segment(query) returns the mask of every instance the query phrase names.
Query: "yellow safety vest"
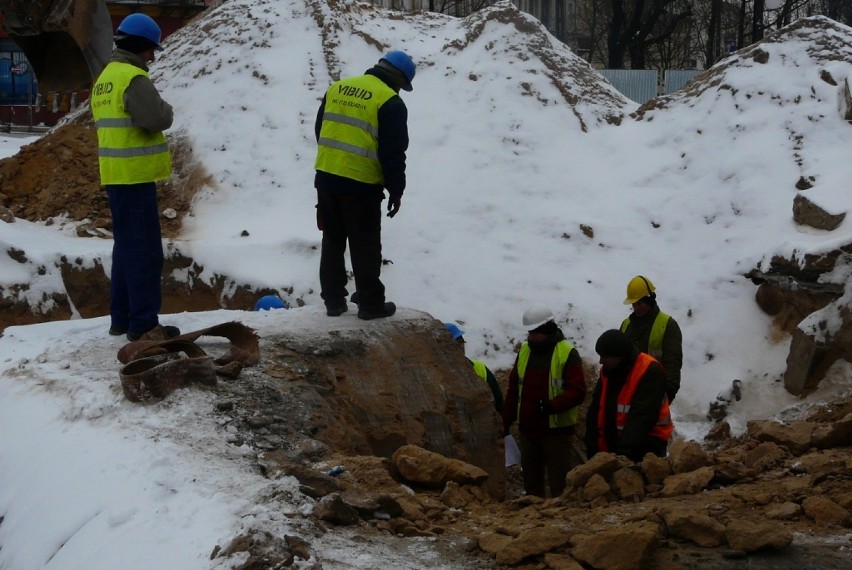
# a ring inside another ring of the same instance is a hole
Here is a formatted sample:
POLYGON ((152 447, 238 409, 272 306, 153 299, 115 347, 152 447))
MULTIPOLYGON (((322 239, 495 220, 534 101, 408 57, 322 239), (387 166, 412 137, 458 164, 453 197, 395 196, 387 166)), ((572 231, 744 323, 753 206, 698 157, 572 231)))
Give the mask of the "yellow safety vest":
POLYGON ((91 91, 90 104, 97 131, 99 147, 99 170, 102 184, 134 184, 169 179, 171 175, 171 157, 164 134, 160 131, 153 132, 136 126, 131 116, 124 108, 124 94, 132 79, 141 75, 147 77, 147 71, 128 63, 110 62, 98 78, 91 91))
MULTIPOLYGON (((565 392, 562 375, 569 355, 574 346, 565 339, 556 344, 552 355, 549 378, 548 391, 550 400, 565 392)), ((517 368, 518 378, 518 407, 516 417, 520 418, 520 405, 522 397, 523 381, 530 354, 530 349, 528 343, 524 342, 519 351, 517 368)), ((565 427, 575 425, 577 421, 579 408, 575 407, 565 412, 549 415, 549 428, 565 427)))
POLYGON ((473 365, 474 371, 477 376, 483 380, 487 382, 487 367, 482 361, 470 359, 470 361, 473 365))
POLYGON ((326 94, 315 169, 369 184, 384 185, 384 177, 378 157, 378 110, 383 104, 396 95, 395 91, 373 75, 362 75, 339 81, 332 85, 326 94))
MULTIPOLYGON (((670 316, 660 311, 657 315, 651 329, 648 342, 647 353, 659 360, 662 356, 662 348, 663 340, 667 324, 670 318, 670 316)), ((623 321, 621 327, 621 331, 626 332, 631 320, 628 318, 623 321)))

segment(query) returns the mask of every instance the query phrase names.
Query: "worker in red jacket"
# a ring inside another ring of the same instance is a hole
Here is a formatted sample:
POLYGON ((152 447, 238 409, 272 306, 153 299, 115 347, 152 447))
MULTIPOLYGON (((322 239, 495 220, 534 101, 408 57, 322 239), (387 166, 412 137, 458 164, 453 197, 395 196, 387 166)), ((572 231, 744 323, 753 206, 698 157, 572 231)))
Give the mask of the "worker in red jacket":
POLYGON ((564 489, 566 472, 583 461, 574 446, 575 431, 578 415, 578 406, 583 402, 586 392, 586 383, 580 356, 557 325, 552 311, 547 306, 537 305, 528 309, 523 316, 523 323, 528 332, 527 341, 522 344, 510 375, 502 414, 505 434, 509 433, 511 425, 517 421, 525 494, 546 497, 545 479, 549 487, 551 497, 558 497, 564 489))

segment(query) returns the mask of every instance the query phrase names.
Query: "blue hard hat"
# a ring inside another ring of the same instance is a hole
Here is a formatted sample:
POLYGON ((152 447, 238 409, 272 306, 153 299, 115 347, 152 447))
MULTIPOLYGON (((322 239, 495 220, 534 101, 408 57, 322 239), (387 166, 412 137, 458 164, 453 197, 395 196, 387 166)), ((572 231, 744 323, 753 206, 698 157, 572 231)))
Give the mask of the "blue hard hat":
POLYGON ((403 73, 408 83, 401 88, 407 91, 412 91, 412 87, 411 82, 415 75, 415 65, 411 57, 403 51, 395 50, 387 53, 380 59, 385 61, 403 73))
POLYGON ((256 303, 254 309, 256 311, 278 309, 284 309, 288 308, 286 303, 279 297, 275 295, 267 295, 260 298, 256 303))
POLYGON ((163 47, 160 45, 161 33, 161 29, 151 17, 142 13, 133 13, 124 18, 117 28, 117 33, 120 35, 141 37, 149 40, 157 51, 163 51, 163 47))
POLYGON ((457 340, 463 336, 464 332, 459 326, 454 323, 449 322, 443 324, 450 333, 451 333, 453 340, 457 340))

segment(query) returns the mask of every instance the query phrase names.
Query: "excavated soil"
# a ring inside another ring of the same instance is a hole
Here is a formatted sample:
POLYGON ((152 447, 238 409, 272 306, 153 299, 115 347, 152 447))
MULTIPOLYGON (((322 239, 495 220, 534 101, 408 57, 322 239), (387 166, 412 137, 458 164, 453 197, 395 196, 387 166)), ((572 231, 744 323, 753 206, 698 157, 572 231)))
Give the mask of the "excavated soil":
MULTIPOLYGON (((84 112, 32 143, 22 147, 18 154, 0 161, 0 204, 11 211, 15 217, 31 221, 53 223, 58 217, 74 222, 87 221, 88 235, 110 235, 111 219, 107 197, 99 181, 97 151, 97 137, 90 113, 84 112)), ((174 238, 180 233, 182 217, 188 212, 193 197, 200 187, 210 184, 209 176, 194 161, 190 147, 181 135, 177 133, 169 138, 175 175, 172 180, 158 184, 158 198, 161 215, 162 234, 166 238, 174 238)))

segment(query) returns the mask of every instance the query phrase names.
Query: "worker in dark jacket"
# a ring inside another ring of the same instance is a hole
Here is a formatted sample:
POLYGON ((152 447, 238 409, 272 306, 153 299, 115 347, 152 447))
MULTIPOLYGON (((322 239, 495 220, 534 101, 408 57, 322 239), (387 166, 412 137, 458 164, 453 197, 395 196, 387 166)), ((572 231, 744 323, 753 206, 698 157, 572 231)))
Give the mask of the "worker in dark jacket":
MULTIPOLYGON (((502 391, 493 373, 482 361, 468 358, 473 367, 475 374, 488 385, 491 391, 496 411, 500 414, 503 408, 503 396, 502 391)), ((464 339, 464 331, 455 323, 448 322, 444 324, 453 339, 463 352, 466 342, 464 339)))
POLYGON ((136 340, 155 329, 160 331, 159 338, 179 335, 177 327, 159 327, 158 315, 161 307, 161 275, 164 261, 155 182, 171 177, 171 157, 163 131, 173 124, 173 108, 163 100, 148 76, 147 64, 154 61, 154 52, 164 49, 160 46, 160 28, 150 16, 136 12, 123 19, 118 28, 115 39, 116 48, 109 63, 101 73, 91 91, 90 104, 97 131, 99 148, 99 168, 101 183, 105 186, 112 216, 114 244, 111 271, 110 335, 127 335, 128 340, 136 340))
POLYGON ((656 300, 655 286, 647 277, 637 275, 627 284, 627 294, 624 304, 632 305, 633 312, 622 322, 621 329, 640 351, 651 355, 661 363, 665 371, 666 379, 666 391, 669 403, 673 402, 681 384, 681 370, 683 361, 682 336, 679 326, 675 319, 660 310, 656 300))
POLYGON ((587 413, 585 440, 588 458, 605 451, 625 456, 634 461, 640 461, 648 452, 665 458, 668 440, 674 430, 665 390, 665 374, 660 364, 648 354, 639 352, 627 336, 619 330, 612 329, 603 333, 596 343, 595 349, 600 357, 601 369, 599 382, 595 388, 590 406, 587 413))
POLYGON ((333 84, 326 93, 318 110, 315 127, 318 144, 315 183, 318 196, 317 223, 323 232, 320 271, 321 294, 328 316, 336 317, 347 311, 347 276, 345 264, 345 250, 348 242, 358 301, 358 317, 362 319, 384 318, 395 314, 396 305, 385 300, 385 288, 380 278, 382 260, 381 237, 381 203, 384 198, 383 188, 388 190, 388 217, 392 218, 399 212, 406 183, 406 151, 408 147, 407 108, 398 94, 400 90, 411 91, 416 66, 408 55, 400 51, 390 51, 363 75, 341 80, 333 84))
POLYGON ((579 405, 583 402, 586 392, 586 382, 580 356, 555 322, 553 312, 546 306, 537 305, 529 308, 523 315, 523 323, 528 332, 528 339, 522 345, 510 374, 503 411, 504 434, 508 434, 512 424, 517 421, 525 494, 546 497, 545 479, 549 487, 551 497, 557 497, 564 491, 566 472, 583 461, 573 444, 579 405))

